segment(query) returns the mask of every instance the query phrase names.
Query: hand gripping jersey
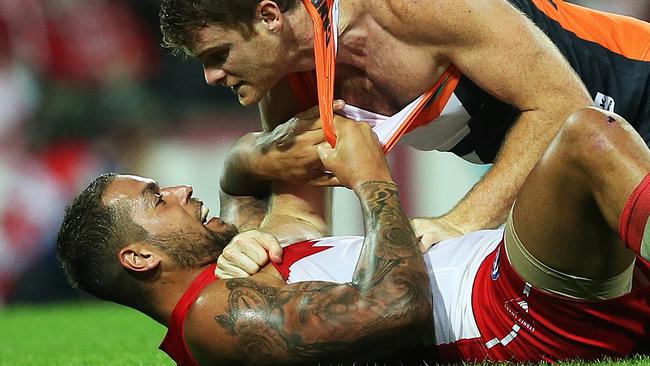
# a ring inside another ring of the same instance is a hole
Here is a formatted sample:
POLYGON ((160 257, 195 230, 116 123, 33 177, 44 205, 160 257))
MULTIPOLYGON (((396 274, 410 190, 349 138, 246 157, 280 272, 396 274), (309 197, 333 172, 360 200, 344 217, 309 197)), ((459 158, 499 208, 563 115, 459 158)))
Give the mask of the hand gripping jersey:
MULTIPOLYGON (((635 352, 650 353, 650 288, 647 276, 650 270, 642 261, 638 261, 633 290, 624 296, 602 301, 580 301, 557 296, 538 290, 518 277, 510 265, 503 246, 503 229, 477 232, 436 244, 424 255, 431 282, 436 354, 440 362, 493 360, 498 361, 552 361, 570 358, 592 359, 607 356, 625 356, 635 352)), ((275 266, 288 283, 310 281, 351 282, 363 243, 363 237, 331 237, 310 241, 300 242, 284 248, 283 264, 275 266)), ((209 267, 188 290, 173 313, 168 333, 161 347, 181 365, 195 365, 182 338, 184 317, 196 296, 209 281, 201 276, 214 280, 213 267, 209 267)))
MULTIPOLYGON (((650 24, 633 18, 600 12, 557 0, 507 0, 526 15, 549 36, 583 81, 594 99, 595 105, 621 115, 634 126, 646 142, 650 144, 650 24)), ((472 162, 493 162, 507 132, 521 114, 516 108, 493 97, 460 73, 452 64, 430 90, 393 116, 384 116, 347 105, 342 114, 347 118, 371 122, 387 152, 404 133, 403 141, 420 150, 449 151, 472 162)), ((302 0, 314 21, 317 74, 307 72, 288 75, 288 79, 294 94, 304 110, 319 104, 328 140, 333 144, 334 132, 326 126, 331 125, 334 73, 337 40, 338 0, 302 0)))

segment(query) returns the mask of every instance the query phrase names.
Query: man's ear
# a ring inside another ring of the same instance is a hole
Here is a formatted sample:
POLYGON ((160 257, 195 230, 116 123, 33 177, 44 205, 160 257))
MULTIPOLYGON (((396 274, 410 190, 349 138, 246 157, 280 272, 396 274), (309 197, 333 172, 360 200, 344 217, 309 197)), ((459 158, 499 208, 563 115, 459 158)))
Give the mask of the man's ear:
POLYGON ((136 244, 131 244, 123 248, 118 254, 121 265, 126 269, 137 272, 146 272, 157 268, 160 264, 160 257, 155 253, 151 251, 144 245, 140 243, 134 243, 136 244))
POLYGON ((263 22, 270 31, 276 31, 280 29, 283 25, 283 15, 281 10, 276 2, 271 0, 263 0, 256 6, 256 17, 263 22))

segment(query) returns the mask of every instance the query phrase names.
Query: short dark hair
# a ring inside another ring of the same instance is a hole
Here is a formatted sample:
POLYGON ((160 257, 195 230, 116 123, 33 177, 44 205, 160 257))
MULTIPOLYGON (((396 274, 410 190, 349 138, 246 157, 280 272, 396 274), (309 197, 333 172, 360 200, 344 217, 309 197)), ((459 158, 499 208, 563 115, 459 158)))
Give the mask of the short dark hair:
MULTIPOLYGON (((229 26, 238 27, 242 30, 249 30, 255 17, 255 9, 261 0, 169 0, 162 0, 160 11, 160 25, 163 38, 162 43, 163 47, 171 48, 174 54, 183 54, 187 56, 191 56, 190 50, 195 40, 195 32, 205 27, 211 23, 220 23, 229 26)), ((274 0, 283 12, 293 8, 298 0, 274 0)))
POLYGON ((57 256, 69 282, 73 287, 104 300, 112 301, 132 306, 137 298, 131 295, 139 288, 137 283, 130 278, 117 259, 118 252, 127 241, 140 237, 145 237, 146 231, 132 221, 124 208, 117 204, 113 208, 102 203, 102 198, 109 185, 116 180, 118 174, 108 173, 97 177, 84 191, 80 193, 66 209, 64 219, 59 230, 57 241, 57 256))

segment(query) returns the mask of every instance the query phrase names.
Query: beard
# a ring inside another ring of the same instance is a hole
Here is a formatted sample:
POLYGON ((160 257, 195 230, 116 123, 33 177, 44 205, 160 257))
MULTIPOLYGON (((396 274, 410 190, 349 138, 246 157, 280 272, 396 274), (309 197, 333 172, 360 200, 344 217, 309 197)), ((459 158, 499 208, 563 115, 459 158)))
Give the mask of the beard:
POLYGON ((215 262, 225 247, 238 232, 236 228, 233 226, 223 232, 217 232, 207 231, 203 232, 181 231, 172 234, 159 236, 149 236, 148 241, 162 249, 182 268, 197 268, 215 262))

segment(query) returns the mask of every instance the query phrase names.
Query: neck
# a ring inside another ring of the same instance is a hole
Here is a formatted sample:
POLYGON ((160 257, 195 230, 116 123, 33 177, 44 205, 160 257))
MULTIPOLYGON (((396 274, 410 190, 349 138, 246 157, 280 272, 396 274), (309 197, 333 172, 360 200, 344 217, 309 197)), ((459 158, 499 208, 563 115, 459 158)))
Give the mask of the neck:
POLYGON ((314 35, 312 21, 306 9, 302 4, 299 4, 286 13, 287 24, 291 31, 291 44, 290 51, 287 56, 287 60, 293 66, 291 71, 296 72, 312 70, 315 68, 314 53, 314 35))
MULTIPOLYGON (((295 43, 295 50, 292 61, 295 66, 293 71, 309 71, 315 69, 314 48, 314 32, 312 20, 304 5, 301 4, 293 9, 287 14, 291 22, 295 43)), ((337 22, 339 39, 347 30, 351 20, 356 14, 353 8, 346 2, 339 4, 339 18, 331 20, 337 22)))
POLYGON ((194 269, 180 269, 163 272, 152 286, 151 304, 151 308, 144 312, 152 318, 162 324, 167 326, 171 317, 172 311, 190 285, 196 278, 208 265, 194 269))

